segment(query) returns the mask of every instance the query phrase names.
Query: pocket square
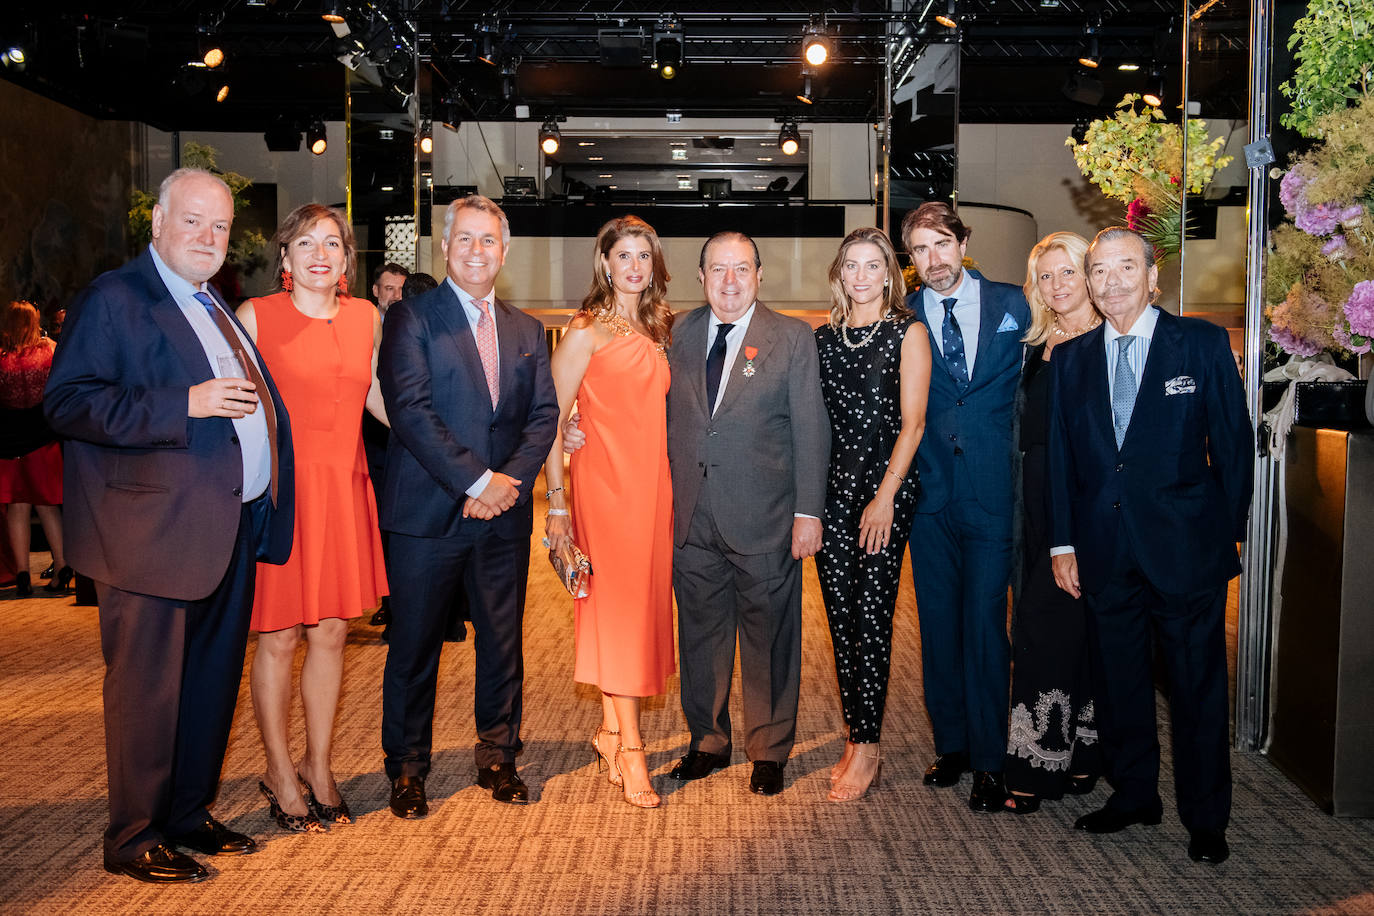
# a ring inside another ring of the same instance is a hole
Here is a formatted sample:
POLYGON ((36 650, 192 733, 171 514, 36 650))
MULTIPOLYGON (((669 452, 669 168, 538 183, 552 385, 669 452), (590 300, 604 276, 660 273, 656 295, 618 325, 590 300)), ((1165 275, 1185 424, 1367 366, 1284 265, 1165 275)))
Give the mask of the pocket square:
POLYGON ((1196 392, 1196 384, 1195 379, 1190 376, 1185 375, 1181 375, 1165 382, 1165 396, 1196 392))
POLYGON ((997 329, 997 333, 1016 331, 1020 329, 1019 325, 1013 316, 1009 313, 1004 313, 1004 316, 997 329))

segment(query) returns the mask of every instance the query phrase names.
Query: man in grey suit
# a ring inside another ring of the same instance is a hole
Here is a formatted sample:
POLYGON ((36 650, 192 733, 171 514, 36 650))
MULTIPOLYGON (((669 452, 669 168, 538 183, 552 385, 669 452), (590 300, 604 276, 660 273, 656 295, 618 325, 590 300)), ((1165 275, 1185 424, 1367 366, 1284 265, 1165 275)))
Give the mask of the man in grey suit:
POLYGON ((820 386, 818 357, 813 335, 804 322, 777 314, 755 300, 762 274, 757 246, 744 234, 722 231, 707 241, 702 250, 698 272, 709 303, 678 318, 668 356, 674 380, 668 397, 668 449, 674 493, 674 588, 678 604, 682 703, 691 734, 689 750, 669 775, 680 780, 698 779, 729 764, 732 744, 728 704, 737 635, 740 648, 746 754, 754 764, 749 787, 757 794, 774 795, 783 789, 783 771, 794 741, 800 677, 802 563, 820 549, 830 431, 820 386))

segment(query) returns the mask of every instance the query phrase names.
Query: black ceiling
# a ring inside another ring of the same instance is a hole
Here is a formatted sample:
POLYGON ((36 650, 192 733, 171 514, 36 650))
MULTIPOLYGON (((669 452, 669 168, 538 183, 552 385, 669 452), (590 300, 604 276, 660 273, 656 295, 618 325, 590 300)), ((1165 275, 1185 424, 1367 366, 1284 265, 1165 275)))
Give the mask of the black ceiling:
MULTIPOLYGON (((73 4, 10 1, 0 16, 0 46, 23 45, 25 68, 6 67, 4 77, 96 116, 143 121, 159 128, 261 131, 276 117, 342 119, 347 69, 338 56, 366 44, 361 74, 391 55, 392 81, 410 84, 406 50, 413 47, 436 117, 497 120, 514 117, 516 104, 528 105, 532 116, 660 116, 673 110, 688 118, 791 114, 804 121, 871 121, 881 116, 880 93, 890 35, 899 73, 926 44, 957 40, 961 47, 959 118, 965 122, 1062 123, 1099 115, 1126 91, 1141 90, 1151 64, 1162 65, 1177 99, 1182 45, 1179 4, 1173 0, 959 0, 957 33, 934 22, 948 0, 911 0, 909 13, 892 13, 888 1, 859 0, 827 9, 815 3, 747 2, 685 8, 662 2, 386 2, 345 4, 350 35, 340 40, 322 19, 319 1, 114 2, 72 9, 73 4), (813 106, 795 99, 802 86, 799 44, 806 25, 824 23, 837 42, 837 54, 813 79, 813 106), (1088 76, 1102 84, 1097 105, 1071 100, 1063 89, 1088 43, 1085 27, 1095 31, 1104 64, 1088 76), (649 66, 655 30, 675 19, 682 35, 683 64, 676 80, 662 80, 649 66), (627 69, 602 65, 600 35, 604 30, 644 35, 644 63, 627 69), (186 66, 214 42, 224 49, 228 59, 219 71, 186 66), (223 84, 230 86, 226 101, 216 104, 213 93, 223 84), (1136 73, 1119 72, 1118 62, 1141 63, 1136 73), (490 63, 479 60, 490 38, 490 63)), ((1198 0, 1192 47, 1192 96, 1205 99, 1210 117, 1244 117, 1247 3, 1242 0, 1198 0)))

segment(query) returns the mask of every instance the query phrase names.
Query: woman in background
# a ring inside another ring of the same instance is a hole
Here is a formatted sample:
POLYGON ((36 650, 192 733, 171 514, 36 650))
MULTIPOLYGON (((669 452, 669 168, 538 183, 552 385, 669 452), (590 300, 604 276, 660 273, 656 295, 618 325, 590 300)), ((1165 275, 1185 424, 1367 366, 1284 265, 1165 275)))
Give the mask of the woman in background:
POLYGON ((376 354, 381 335, 381 318, 370 302, 347 295, 347 276, 356 254, 351 227, 342 212, 317 204, 306 204, 290 212, 275 236, 282 291, 244 303, 237 312, 273 374, 292 421, 296 475, 294 547, 285 566, 259 564, 251 626, 259 635, 251 673, 253 704, 266 751, 267 771, 259 785, 279 826, 295 832, 319 831, 324 823, 349 824, 353 818, 336 785, 331 763, 332 730, 341 686, 343 655, 349 620, 377 607, 387 588, 375 499, 362 446, 360 420, 364 407, 385 424, 386 415, 376 377, 376 354), (288 730, 293 659, 303 637, 307 646, 300 687, 306 721, 306 748, 300 762, 291 761, 288 730))
POLYGON ((857 229, 845 238, 829 270, 832 305, 828 324, 816 329, 822 387, 832 431, 822 549, 816 559, 829 622, 847 738, 842 758, 831 770, 830 801, 854 801, 879 784, 881 763, 879 742, 890 668, 892 626, 903 555, 920 489, 914 459, 923 432, 932 361, 926 328, 904 306, 905 284, 891 240, 880 228, 857 229))
POLYGON ((52 580, 44 587, 46 591, 61 593, 69 589, 75 572, 66 564, 63 551, 61 514, 63 465, 60 447, 42 414, 42 398, 55 348, 53 341, 41 334, 38 310, 29 302, 17 301, 7 304, 0 319, 0 505, 7 505, 7 533, 15 565, 16 597, 32 597, 33 591, 29 569, 32 513, 37 513, 52 554, 52 580))
POLYGON ((1085 604, 1056 586, 1051 569, 1046 477, 1049 361, 1056 345, 1094 328, 1103 320, 1089 299, 1084 264, 1088 242, 1073 232, 1055 232, 1042 239, 1029 253, 1024 291, 1033 316, 1025 340, 1028 347, 1018 399, 1022 475, 1023 525, 1020 562, 1023 576, 1012 625, 1013 671, 1008 748, 1004 769, 1009 796, 1005 807, 1019 815, 1036 811, 1042 799, 1091 792, 1102 768, 1090 687, 1090 655, 1085 604))
POLYGON ((630 805, 651 809, 662 803, 650 781, 640 725, 641 697, 659 695, 675 669, 671 598, 672 494, 667 455, 666 398, 671 378, 666 357, 673 317, 666 295, 669 280, 659 240, 652 227, 634 215, 611 220, 599 231, 593 253, 593 284, 552 355, 551 366, 560 408, 559 430, 545 467, 549 505, 546 533, 552 549, 560 548, 571 536, 594 566, 589 595, 575 601, 575 680, 598 686, 602 692, 602 719, 591 740, 599 764, 630 805), (571 501, 564 481, 562 428, 576 399, 586 443, 571 458, 571 501))

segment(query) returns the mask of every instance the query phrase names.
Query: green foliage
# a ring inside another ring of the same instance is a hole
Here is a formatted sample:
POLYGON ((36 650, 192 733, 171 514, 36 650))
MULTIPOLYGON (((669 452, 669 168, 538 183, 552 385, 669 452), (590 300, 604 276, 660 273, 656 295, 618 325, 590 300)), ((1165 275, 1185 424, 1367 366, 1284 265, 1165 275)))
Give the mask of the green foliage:
MULTIPOLYGON (((184 144, 182 152, 182 166, 187 167, 202 168, 221 178, 229 187, 236 212, 246 205, 245 191, 252 185, 252 180, 236 172, 224 171, 217 166, 217 150, 211 146, 188 141, 184 144)), ((256 270, 266 265, 266 253, 267 239, 258 231, 244 231, 232 237, 225 260, 246 271, 256 270)), ((129 234, 137 250, 145 246, 151 241, 152 211, 157 201, 156 194, 136 189, 131 192, 128 219, 129 234)))
POLYGON ((1297 21, 1287 47, 1295 50, 1296 67, 1293 78, 1280 86, 1280 91, 1291 100, 1292 110, 1279 117, 1282 124, 1308 137, 1321 137, 1318 118, 1370 95, 1374 75, 1374 0, 1310 0, 1307 15, 1297 21))

